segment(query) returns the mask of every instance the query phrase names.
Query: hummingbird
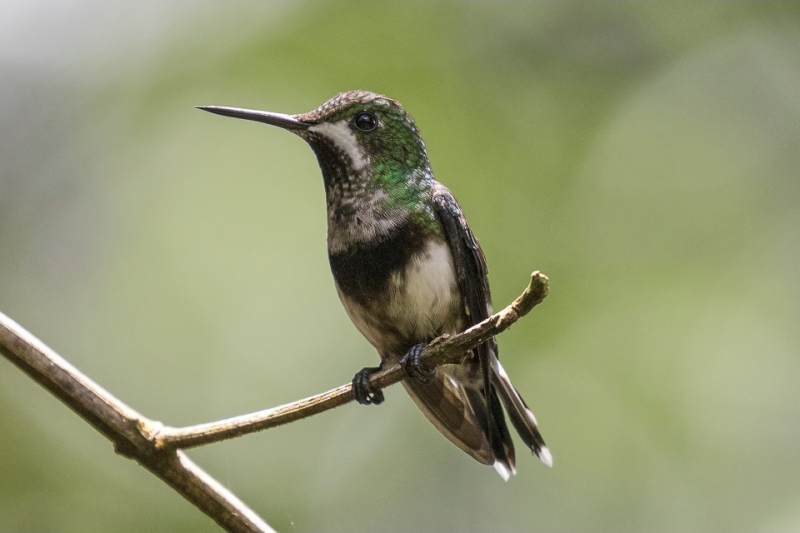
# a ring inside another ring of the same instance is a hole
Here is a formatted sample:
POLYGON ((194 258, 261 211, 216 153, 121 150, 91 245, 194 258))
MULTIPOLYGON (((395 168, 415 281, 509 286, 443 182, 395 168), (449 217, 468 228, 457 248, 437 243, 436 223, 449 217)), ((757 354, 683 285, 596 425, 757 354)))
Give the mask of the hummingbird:
POLYGON ((535 416, 518 393, 498 359, 498 347, 494 337, 467 353, 461 363, 427 368, 420 359, 425 345, 440 335, 457 333, 489 317, 492 312, 485 256, 451 191, 435 179, 419 129, 399 101, 369 91, 349 91, 336 95, 312 111, 295 115, 231 107, 199 106, 202 110, 224 116, 264 123, 290 131, 306 141, 316 155, 322 173, 327 207, 327 242, 329 262, 338 295, 352 323, 380 355, 380 366, 362 368, 352 379, 353 398, 360 404, 381 404, 385 396, 368 382, 371 374, 399 362, 408 376, 402 383, 419 409, 446 438, 482 464, 492 465, 506 482, 515 472, 515 452, 503 409, 524 443, 546 466, 552 466, 552 457, 538 429, 535 416))

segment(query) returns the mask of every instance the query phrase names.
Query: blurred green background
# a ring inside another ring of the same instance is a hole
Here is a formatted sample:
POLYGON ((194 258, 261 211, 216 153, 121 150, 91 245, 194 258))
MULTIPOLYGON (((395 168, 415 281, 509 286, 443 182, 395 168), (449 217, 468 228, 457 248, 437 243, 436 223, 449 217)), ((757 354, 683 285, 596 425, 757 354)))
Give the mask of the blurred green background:
MULTIPOLYGON (((0 2, 0 308, 133 408, 170 425, 198 423, 280 404, 340 385, 379 358, 348 321, 334 290, 326 256, 324 192, 315 158, 303 141, 278 129, 201 114, 193 105, 229 105, 295 113, 310 110, 340 90, 364 88, 400 99, 423 131, 435 173, 458 197, 487 255, 496 308, 504 306, 522 290, 534 268, 549 274, 553 286, 546 302, 499 339, 503 364, 537 415, 556 462, 552 471, 521 450, 517 477, 506 483, 447 442, 426 422, 400 387, 392 387, 380 409, 351 405, 291 425, 191 452, 191 456, 281 531, 798 531, 800 513, 800 4, 794 3, 156 3, 10 2, 0 2)), ((6 360, 0 358, 0 531, 209 531, 216 525, 136 464, 116 456, 108 442, 6 360)))

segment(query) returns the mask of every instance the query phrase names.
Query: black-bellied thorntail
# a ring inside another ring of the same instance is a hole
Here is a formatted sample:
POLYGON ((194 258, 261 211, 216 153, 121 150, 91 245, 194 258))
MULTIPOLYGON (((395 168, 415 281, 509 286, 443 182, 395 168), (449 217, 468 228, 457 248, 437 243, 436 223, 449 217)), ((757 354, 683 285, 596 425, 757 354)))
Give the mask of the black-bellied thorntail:
POLYGON ((458 333, 492 314, 485 258, 455 198, 447 188, 435 180, 419 130, 399 102, 372 92, 354 91, 339 94, 311 112, 294 115, 216 106, 199 107, 211 113, 260 122, 287 129, 304 139, 314 151, 322 171, 327 201, 329 258, 337 292, 352 322, 381 355, 381 366, 361 369, 353 379, 354 398, 361 404, 380 404, 384 394, 369 384, 369 376, 381 368, 401 361, 409 376, 402 384, 429 421, 454 444, 483 464, 492 465, 506 481, 515 471, 514 448, 503 412, 503 406, 524 443, 549 467, 553 459, 537 428, 537 421, 510 381, 499 362, 494 338, 477 347, 461 364, 441 366, 430 372, 419 361, 423 346, 442 333, 458 333))

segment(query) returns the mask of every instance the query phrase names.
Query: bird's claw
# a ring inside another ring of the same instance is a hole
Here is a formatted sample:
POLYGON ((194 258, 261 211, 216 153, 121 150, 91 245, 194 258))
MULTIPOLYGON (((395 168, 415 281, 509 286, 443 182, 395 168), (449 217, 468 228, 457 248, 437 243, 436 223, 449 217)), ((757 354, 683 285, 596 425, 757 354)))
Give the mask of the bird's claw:
POLYGON ((404 357, 400 360, 400 364, 405 372, 409 377, 413 378, 422 383, 429 383, 433 381, 435 374, 435 369, 429 369, 422 364, 421 357, 424 349, 427 345, 425 342, 411 347, 404 357))
POLYGON ((384 401, 384 394, 380 389, 373 386, 370 382, 370 375, 382 369, 379 367, 366 367, 356 373, 352 381, 352 391, 353 397, 359 404, 366 405, 373 404, 378 405, 384 401))

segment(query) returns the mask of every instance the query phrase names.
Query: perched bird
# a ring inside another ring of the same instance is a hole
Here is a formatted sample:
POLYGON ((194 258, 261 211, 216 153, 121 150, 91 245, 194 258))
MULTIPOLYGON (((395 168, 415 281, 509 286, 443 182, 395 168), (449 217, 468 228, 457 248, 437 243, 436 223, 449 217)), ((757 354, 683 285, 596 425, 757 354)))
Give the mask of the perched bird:
POLYGON ((382 95, 360 90, 337 94, 312 112, 293 115, 220 106, 204 106, 198 108, 220 115, 261 122, 291 131, 306 141, 315 152, 323 175, 327 205, 329 261, 338 294, 353 324, 380 353, 381 366, 361 369, 353 379, 354 398, 361 404, 380 404, 384 394, 369 384, 370 374, 399 361, 410 376, 402 384, 429 421, 454 444, 480 462, 494 467, 506 481, 515 471, 515 455, 502 407, 526 445, 549 467, 553 459, 537 428, 537 421, 510 381, 499 362, 494 338, 477 347, 461 364, 440 366, 431 371, 419 363, 424 345, 443 333, 457 333, 491 315, 490 295, 485 257, 450 190, 434 179, 420 131, 400 103, 382 95))

